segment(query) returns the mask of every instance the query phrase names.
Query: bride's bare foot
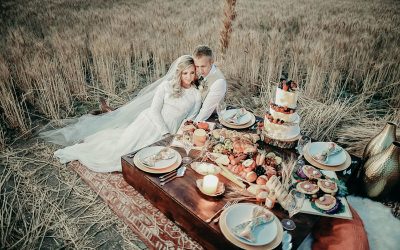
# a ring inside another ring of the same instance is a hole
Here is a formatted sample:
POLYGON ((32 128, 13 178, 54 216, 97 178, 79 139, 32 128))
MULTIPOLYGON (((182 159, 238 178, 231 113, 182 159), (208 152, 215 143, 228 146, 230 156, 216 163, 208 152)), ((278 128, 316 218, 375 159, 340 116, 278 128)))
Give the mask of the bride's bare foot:
POLYGON ((102 97, 101 97, 99 98, 100 106, 99 106, 101 110, 103 113, 110 112, 114 110, 115 109, 107 105, 106 100, 102 97))

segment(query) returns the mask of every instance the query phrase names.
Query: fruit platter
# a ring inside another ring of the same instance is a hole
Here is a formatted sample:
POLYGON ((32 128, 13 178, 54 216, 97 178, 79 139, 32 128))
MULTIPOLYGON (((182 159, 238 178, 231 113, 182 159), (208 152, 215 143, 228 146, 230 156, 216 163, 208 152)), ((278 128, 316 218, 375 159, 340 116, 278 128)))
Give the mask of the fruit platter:
POLYGON ((217 164, 234 175, 239 179, 249 184, 265 185, 269 178, 274 175, 279 175, 279 168, 283 158, 272 152, 266 152, 263 150, 259 150, 257 142, 259 142, 260 138, 257 134, 247 133, 230 130, 223 128, 221 129, 216 129, 210 132, 210 138, 211 142, 207 154, 208 159, 217 164))
POLYGON ((305 194, 306 199, 300 212, 347 219, 353 219, 347 202, 345 197, 347 194, 347 189, 344 183, 338 179, 334 171, 322 170, 317 169, 309 165, 304 165, 292 174, 294 182, 293 186, 296 190, 305 194))

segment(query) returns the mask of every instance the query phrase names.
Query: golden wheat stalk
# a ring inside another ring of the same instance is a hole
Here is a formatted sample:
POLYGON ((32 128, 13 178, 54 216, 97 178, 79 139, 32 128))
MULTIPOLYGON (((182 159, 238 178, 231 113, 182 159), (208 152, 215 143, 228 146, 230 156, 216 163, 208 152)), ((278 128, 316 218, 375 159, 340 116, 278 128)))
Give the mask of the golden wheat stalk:
POLYGON ((225 56, 225 53, 228 48, 230 39, 232 32, 232 23, 236 17, 235 4, 236 6, 236 0, 226 0, 224 5, 224 9, 223 14, 224 14, 222 23, 224 23, 220 32, 220 44, 221 54, 225 56))
POLYGON ((15 86, 15 82, 11 79, 11 75, 7 66, 1 56, 0 58, 0 106, 4 113, 6 121, 11 128, 17 128, 23 133, 29 132, 30 122, 29 117, 25 117, 25 100, 19 101, 17 95, 15 86))

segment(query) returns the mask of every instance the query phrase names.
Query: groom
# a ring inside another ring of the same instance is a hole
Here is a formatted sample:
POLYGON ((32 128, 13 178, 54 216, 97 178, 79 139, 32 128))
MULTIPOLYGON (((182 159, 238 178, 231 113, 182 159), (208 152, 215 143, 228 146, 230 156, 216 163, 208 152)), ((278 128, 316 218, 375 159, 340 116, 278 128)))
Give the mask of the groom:
POLYGON ((213 64, 214 62, 214 57, 211 48, 205 45, 201 45, 196 47, 193 53, 194 62, 196 67, 196 71, 199 76, 199 90, 201 91, 202 99, 202 106, 199 113, 195 119, 195 121, 203 121, 208 119, 212 114, 221 100, 223 100, 226 93, 227 88, 227 84, 224 76, 217 66, 213 64))

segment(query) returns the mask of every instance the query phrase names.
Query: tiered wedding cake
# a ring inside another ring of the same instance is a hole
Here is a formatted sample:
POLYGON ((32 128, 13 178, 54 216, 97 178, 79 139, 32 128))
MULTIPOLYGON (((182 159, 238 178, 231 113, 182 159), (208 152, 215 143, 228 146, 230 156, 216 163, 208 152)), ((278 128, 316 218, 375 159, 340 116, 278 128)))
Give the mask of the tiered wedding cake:
POLYGON ((270 103, 269 111, 266 112, 264 122, 264 127, 265 135, 272 139, 287 141, 294 140, 299 136, 300 132, 299 121, 300 123, 300 117, 296 112, 298 96, 297 85, 294 81, 283 79, 282 78, 276 90, 276 94, 275 101, 270 103))

